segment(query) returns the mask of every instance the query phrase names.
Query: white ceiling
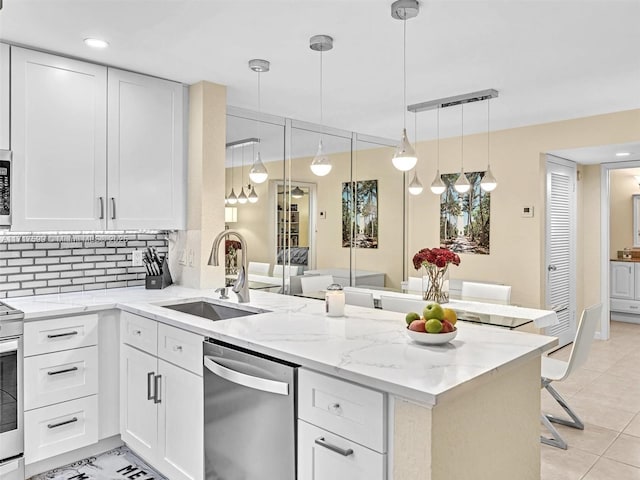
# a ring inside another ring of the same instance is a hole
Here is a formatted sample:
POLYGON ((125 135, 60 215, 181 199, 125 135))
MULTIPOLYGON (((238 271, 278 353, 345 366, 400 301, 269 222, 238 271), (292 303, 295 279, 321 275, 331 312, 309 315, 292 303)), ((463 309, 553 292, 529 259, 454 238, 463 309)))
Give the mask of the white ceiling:
MULTIPOLYGON (((246 67, 250 58, 263 58, 272 61, 272 71, 262 75, 263 112, 316 122, 319 118, 318 95, 319 54, 308 49, 309 36, 323 33, 335 37, 334 50, 324 53, 325 123, 336 127, 391 138, 398 137, 402 122, 402 22, 390 18, 390 0, 155 0, 5 0, 0 16, 0 39, 188 83, 204 80, 228 85, 228 104, 256 110, 256 75, 246 67), (111 45, 106 51, 91 50, 81 40, 89 36, 105 38, 111 45)), ((420 16, 407 22, 408 104, 488 88, 498 89, 501 95, 491 103, 491 129, 499 129, 629 109, 640 108, 640 27, 640 0, 555 0, 423 1, 420 16)), ((465 108, 465 133, 486 130, 486 102, 465 108)), ((460 111, 454 108, 441 111, 442 136, 460 135, 460 111)), ((418 116, 419 139, 434 138, 435 113, 426 112, 418 116)), ((413 119, 408 121, 412 138, 413 119)))
POLYGON ((559 150, 547 152, 556 156, 574 161, 580 164, 595 164, 619 162, 636 161, 640 161, 640 142, 632 142, 634 143, 614 144, 591 147, 559 150), (629 155, 623 156, 617 156, 616 153, 629 153, 629 155))

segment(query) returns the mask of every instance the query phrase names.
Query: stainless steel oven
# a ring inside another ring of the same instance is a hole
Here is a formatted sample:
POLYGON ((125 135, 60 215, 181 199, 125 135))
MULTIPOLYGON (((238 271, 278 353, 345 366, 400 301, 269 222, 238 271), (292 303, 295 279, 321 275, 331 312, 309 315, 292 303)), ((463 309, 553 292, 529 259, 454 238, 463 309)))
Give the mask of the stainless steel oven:
POLYGON ((24 479, 24 474, 22 457, 24 449, 23 407, 23 313, 1 303, 0 304, 0 476, 3 480, 24 479))

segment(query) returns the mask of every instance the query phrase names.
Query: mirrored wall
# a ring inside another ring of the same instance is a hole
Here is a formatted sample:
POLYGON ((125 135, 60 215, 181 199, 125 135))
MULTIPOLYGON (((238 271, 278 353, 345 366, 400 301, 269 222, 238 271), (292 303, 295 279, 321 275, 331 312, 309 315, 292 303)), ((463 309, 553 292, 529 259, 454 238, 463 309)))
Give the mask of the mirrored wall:
MULTIPOLYGON (((226 196, 227 227, 238 231, 246 238, 248 246, 249 272, 252 287, 292 294, 301 293, 300 277, 306 274, 331 275, 334 281, 343 285, 371 286, 398 289, 406 273, 405 206, 406 202, 405 175, 394 168, 391 162, 395 147, 395 141, 230 107, 227 114, 226 196), (250 173, 258 153, 268 173, 266 181, 257 184, 251 180, 250 173), (313 169, 326 175, 318 176, 310 168, 318 152, 320 141, 325 159, 313 169)), ((235 276, 232 267, 228 273, 229 281, 235 276)))

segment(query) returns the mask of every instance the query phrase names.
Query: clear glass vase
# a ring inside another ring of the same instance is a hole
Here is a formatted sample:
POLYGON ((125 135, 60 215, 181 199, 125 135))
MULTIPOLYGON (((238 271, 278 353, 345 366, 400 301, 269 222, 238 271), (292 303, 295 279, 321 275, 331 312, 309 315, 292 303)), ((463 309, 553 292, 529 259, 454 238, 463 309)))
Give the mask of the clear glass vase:
POLYGON ((449 300, 449 275, 448 264, 444 267, 438 267, 433 264, 428 264, 422 266, 422 282, 423 300, 438 303, 447 303, 449 300))

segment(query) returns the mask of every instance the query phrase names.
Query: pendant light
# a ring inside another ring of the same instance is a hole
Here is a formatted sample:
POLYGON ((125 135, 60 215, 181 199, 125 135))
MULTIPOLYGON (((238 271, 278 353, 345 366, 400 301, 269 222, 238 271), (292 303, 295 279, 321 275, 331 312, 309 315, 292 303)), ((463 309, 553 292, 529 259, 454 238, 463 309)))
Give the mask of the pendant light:
POLYGON ((440 146, 440 132, 439 128, 440 120, 440 107, 437 108, 437 153, 436 164, 437 168, 435 177, 429 189, 436 195, 441 195, 446 190, 446 186, 441 177, 439 170, 440 146))
MULTIPOLYGON (((423 190, 423 186, 418 177, 417 172, 417 166, 413 172, 413 177, 408 187, 409 194, 416 196, 421 194, 423 190)), ((414 112, 414 137, 417 143, 417 113, 414 112)))
POLYGON ((239 204, 245 204, 248 202, 248 198, 244 190, 243 182, 244 180, 244 146, 242 146, 242 153, 241 174, 241 191, 237 199, 239 204))
POLYGON ((234 205, 239 202, 238 201, 237 197, 234 191, 233 184, 234 157, 234 150, 232 147, 231 152, 232 165, 231 168, 231 192, 227 198, 227 203, 230 205, 234 205))
MULTIPOLYGON (((252 182, 259 184, 265 182, 268 177, 268 173, 261 159, 260 146, 259 142, 258 151, 251 169, 250 168, 249 176, 252 182)), ((270 71, 270 61, 259 59, 251 59, 248 64, 251 70, 257 73, 258 112, 259 115, 261 112, 261 102, 260 79, 260 74, 270 71)), ((257 120, 257 137, 260 142, 260 120, 257 120)))
POLYGON ((248 189, 250 189, 250 192, 248 196, 248 201, 253 204, 257 203, 259 199, 259 198, 254 188, 250 183, 248 186, 248 189))
POLYGON ((471 186, 469 181, 464 171, 464 167, 463 163, 464 159, 464 104, 461 104, 461 170, 457 180, 454 185, 454 189, 459 193, 465 193, 469 191, 471 186))
MULTIPOLYGON (((323 130, 323 65, 322 61, 323 57, 323 52, 333 49, 333 38, 326 35, 315 35, 310 38, 310 49, 320 52, 320 85, 319 87, 320 93, 319 97, 320 101, 320 126, 323 130)), ((322 134, 319 140, 317 152, 310 166, 311 171, 317 176, 325 176, 331 171, 332 167, 329 156, 324 152, 322 134)))
POLYGON ((497 186, 497 181, 491 171, 490 166, 490 102, 491 100, 490 97, 487 101, 487 163, 487 169, 481 181, 480 186, 484 191, 489 192, 493 191, 497 186))
POLYGON ((291 197, 298 199, 303 197, 304 195, 304 191, 297 186, 291 191, 291 197))
POLYGON ((419 12, 419 4, 417 0, 397 0, 392 5, 392 17, 403 21, 403 129, 400 142, 393 157, 392 162, 395 168, 401 171, 409 171, 416 165, 417 161, 416 153, 407 136, 406 127, 406 106, 407 108, 406 96, 406 20, 417 16, 419 12))

